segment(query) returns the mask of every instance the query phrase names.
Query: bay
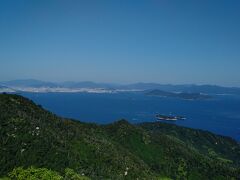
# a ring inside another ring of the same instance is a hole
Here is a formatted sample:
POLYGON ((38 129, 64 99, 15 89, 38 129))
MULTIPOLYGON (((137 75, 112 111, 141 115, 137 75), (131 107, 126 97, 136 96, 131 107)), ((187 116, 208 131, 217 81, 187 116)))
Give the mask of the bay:
POLYGON ((159 113, 167 115, 171 114, 184 116, 188 119, 174 122, 165 122, 192 128, 207 130, 217 134, 228 136, 240 141, 240 96, 232 95, 215 95, 213 99, 209 100, 185 100, 174 98, 168 98, 151 96, 147 96, 141 93, 132 93, 105 93, 101 94, 93 93, 21 93, 21 95, 31 99, 36 103, 41 105, 46 109, 63 117, 71 118, 86 122, 91 122, 101 124, 111 123, 120 119, 125 119, 132 123, 148 122, 152 122, 156 121, 155 115, 159 113))

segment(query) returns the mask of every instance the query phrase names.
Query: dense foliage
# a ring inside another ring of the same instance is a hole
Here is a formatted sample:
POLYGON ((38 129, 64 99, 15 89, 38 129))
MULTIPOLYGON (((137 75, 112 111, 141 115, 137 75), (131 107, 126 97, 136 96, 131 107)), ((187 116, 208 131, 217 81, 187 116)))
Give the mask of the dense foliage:
POLYGON ((93 179, 161 179, 167 177, 174 179, 239 179, 240 145, 235 141, 230 138, 218 136, 208 132, 159 123, 146 123, 133 125, 124 120, 118 121, 112 124, 102 126, 61 118, 47 111, 36 105, 32 101, 17 95, 0 94, 0 176, 6 176, 18 170, 27 173, 33 165, 37 171, 50 171, 49 174, 64 177, 73 173, 76 175, 85 175, 93 179))
POLYGON ((58 173, 54 171, 44 168, 38 168, 32 167, 25 169, 21 167, 17 167, 19 168, 14 168, 13 171, 9 172, 7 177, 2 178, 2 180, 9 180, 13 179, 22 180, 61 180, 90 180, 88 177, 77 174, 74 170, 68 168, 65 170, 65 174, 62 176, 58 173))

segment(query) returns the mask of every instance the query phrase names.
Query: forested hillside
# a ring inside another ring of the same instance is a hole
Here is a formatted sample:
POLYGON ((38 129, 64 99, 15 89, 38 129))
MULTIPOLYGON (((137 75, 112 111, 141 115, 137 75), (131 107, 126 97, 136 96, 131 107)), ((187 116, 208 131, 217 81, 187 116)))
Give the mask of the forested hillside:
POLYGON ((239 165, 240 159, 240 145, 235 141, 230 138, 219 136, 208 132, 159 123, 147 123, 132 125, 125 120, 121 120, 109 125, 99 125, 81 122, 69 119, 61 118, 51 113, 36 105, 31 101, 21 96, 5 94, 0 94, 0 177, 9 176, 13 174, 13 169, 19 167, 29 168, 33 166, 37 168, 46 168, 59 174, 60 179, 65 176, 66 169, 71 169, 77 174, 87 178, 96 179, 159 179, 163 178, 180 179, 239 179, 240 175, 239 165))

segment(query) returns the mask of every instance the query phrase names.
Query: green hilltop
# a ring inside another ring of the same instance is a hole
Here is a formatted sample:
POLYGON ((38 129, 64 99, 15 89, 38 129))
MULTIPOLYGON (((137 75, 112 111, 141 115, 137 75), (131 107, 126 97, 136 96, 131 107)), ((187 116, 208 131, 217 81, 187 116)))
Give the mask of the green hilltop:
POLYGON ((211 179, 240 179, 240 147, 239 143, 230 138, 217 135, 204 131, 185 128, 158 122, 152 123, 131 124, 125 120, 120 120, 108 125, 99 125, 77 121, 59 117, 52 113, 35 104, 30 100, 18 95, 0 94, 0 177, 8 177, 11 179, 20 179, 16 176, 22 173, 35 174, 31 172, 56 174, 59 179, 86 179, 155 179, 190 179, 194 180, 211 179), (67 178, 65 171, 75 173, 74 178, 67 178))

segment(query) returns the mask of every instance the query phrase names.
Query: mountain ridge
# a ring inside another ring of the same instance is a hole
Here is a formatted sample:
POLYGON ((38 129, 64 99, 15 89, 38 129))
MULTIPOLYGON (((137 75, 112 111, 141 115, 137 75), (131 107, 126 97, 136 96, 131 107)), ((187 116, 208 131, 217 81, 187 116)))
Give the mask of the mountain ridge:
POLYGON ((208 132, 175 126, 167 125, 159 122, 153 123, 131 124, 125 120, 121 120, 111 124, 105 125, 99 125, 87 123, 59 117, 52 113, 43 109, 35 104, 30 100, 18 95, 0 94, 0 139, 1 143, 0 154, 1 159, 0 164, 0 175, 4 175, 12 170, 13 168, 21 166, 26 167, 32 166, 49 168, 58 172, 63 172, 65 168, 70 168, 80 174, 84 174, 93 179, 155 179, 163 177, 167 177, 175 179, 222 179, 239 178, 240 146, 237 142, 230 138, 216 135, 208 132))

